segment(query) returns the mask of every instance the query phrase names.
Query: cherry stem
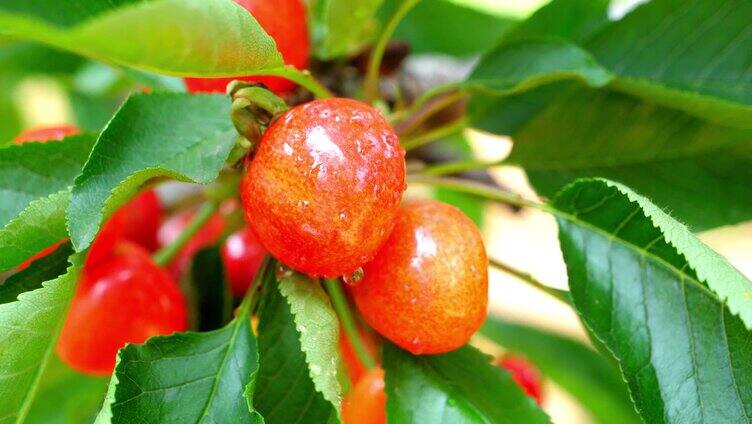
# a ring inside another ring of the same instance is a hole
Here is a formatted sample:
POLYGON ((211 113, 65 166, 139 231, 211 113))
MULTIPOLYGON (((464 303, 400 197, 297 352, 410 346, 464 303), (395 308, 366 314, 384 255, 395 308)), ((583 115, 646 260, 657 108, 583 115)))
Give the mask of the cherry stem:
POLYGON ((198 232, 217 210, 219 204, 210 201, 204 204, 196 213, 190 222, 173 242, 156 252, 152 258, 155 263, 161 266, 165 266, 169 264, 192 237, 198 232))
POLYGON ((264 280, 272 265, 273 261, 272 257, 268 254, 266 254, 254 278, 252 283, 249 287, 238 309, 238 315, 251 313, 255 307, 258 299, 259 299, 255 294, 261 290, 264 280))
POLYGON ((490 162, 474 160, 468 160, 464 161, 460 161, 443 163, 426 167, 420 170, 421 172, 427 175, 437 176, 454 174, 481 169, 487 169, 505 164, 504 160, 494 162, 490 162))
POLYGON ((366 99, 368 103, 373 103, 379 96, 379 78, 381 65, 385 51, 389 41, 398 25, 407 14, 421 0, 404 0, 392 16, 381 33, 370 55, 364 86, 366 95, 366 99))
POLYGON ((391 122, 398 121, 395 125, 395 130, 400 134, 407 134, 416 128, 427 119, 449 106, 461 100, 465 97, 465 93, 458 89, 456 82, 437 86, 425 92, 412 103, 408 109, 394 113, 390 117, 391 122))
POLYGON ((289 65, 288 66, 266 69, 262 69, 256 72, 253 72, 248 75, 279 76, 294 82, 310 91, 318 99, 332 97, 334 95, 307 70, 301 70, 289 65))
POLYGON ((342 288, 342 283, 336 279, 324 278, 323 282, 332 302, 334 308, 339 317, 341 323, 346 335, 358 358, 365 368, 369 369, 376 366, 376 362, 363 343, 357 328, 357 326, 342 288))
POLYGON ((530 207, 546 211, 551 213, 551 208, 545 204, 524 198, 518 194, 466 179, 449 177, 441 177, 422 174, 413 174, 408 176, 408 183, 425 184, 471 194, 490 200, 504 203, 519 207, 530 207))
POLYGON ((446 125, 434 129, 414 137, 405 137, 401 142, 402 147, 407 151, 409 151, 422 146, 431 142, 436 141, 461 131, 467 126, 467 118, 460 118, 446 125))
POLYGON ((528 273, 517 269, 509 265, 489 257, 489 265, 513 276, 533 287, 544 292, 553 297, 571 306, 571 300, 567 291, 554 288, 541 282, 528 273))

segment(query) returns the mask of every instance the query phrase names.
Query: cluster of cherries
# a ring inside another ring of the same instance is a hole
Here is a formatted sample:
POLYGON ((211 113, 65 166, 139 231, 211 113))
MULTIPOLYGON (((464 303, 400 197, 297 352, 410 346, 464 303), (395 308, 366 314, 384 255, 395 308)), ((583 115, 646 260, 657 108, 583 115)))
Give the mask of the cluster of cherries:
MULTIPOLYGON (((344 278, 348 292, 365 322, 383 337, 414 354, 435 354, 451 351, 466 343, 486 318, 488 261, 480 232, 471 220, 451 205, 429 200, 401 202, 406 186, 404 152, 393 129, 377 109, 355 100, 336 98, 303 103, 278 116, 265 131, 254 154, 247 159, 239 193, 248 226, 226 238, 222 246, 225 269, 234 296, 244 295, 267 252, 288 267, 313 277, 344 278)), ((76 370, 93 374, 111 374, 117 350, 127 343, 141 343, 151 336, 183 331, 187 328, 187 306, 176 281, 185 273, 195 252, 220 240, 226 227, 222 209, 202 227, 165 269, 155 264, 150 255, 158 248, 171 244, 189 223, 194 211, 181 212, 162 222, 163 209, 155 192, 147 189, 109 218, 91 246, 57 349, 63 360, 76 370)), ((286 63, 301 68, 306 68, 310 49, 305 7, 300 0, 234 0, 249 11, 274 40, 286 63)), ((384 371, 379 367, 366 371, 354 356, 346 339, 342 338, 342 352, 354 386, 343 405, 345 423, 385 423, 384 371)), ((540 382, 533 368, 517 358, 502 363, 528 393, 540 402, 540 382)), ((223 92, 232 78, 185 78, 187 88, 193 92, 223 92)), ((58 139, 77 132, 76 128, 66 127, 27 133, 16 139, 17 143, 58 139)), ((280 95, 295 88, 291 82, 274 77, 251 77, 238 79, 261 82, 280 95)), ((376 339, 365 337, 366 344, 376 353, 376 339)), ((56 248, 52 245, 18 268, 56 248)))
MULTIPOLYGON (((200 231, 184 245, 166 269, 155 264, 150 255, 157 250, 172 243, 189 223, 193 214, 190 210, 179 213, 163 221, 163 207, 155 191, 150 189, 142 192, 111 216, 103 226, 88 252, 73 301, 57 345, 57 352, 68 365, 81 372, 94 375, 109 375, 114 367, 117 351, 127 343, 141 343, 150 337, 187 330, 187 306, 177 282, 186 271, 194 254, 199 250, 219 241, 225 229, 225 219, 221 212, 214 215, 200 231)), ((228 283, 234 295, 241 296, 246 292, 266 252, 248 228, 243 228, 229 235, 220 247, 228 283)), ((77 134, 79 130, 71 125, 26 131, 14 140, 16 144, 60 140, 64 137, 77 134)), ((50 253, 67 240, 62 240, 36 254, 17 267, 20 272, 34 261, 50 253)))

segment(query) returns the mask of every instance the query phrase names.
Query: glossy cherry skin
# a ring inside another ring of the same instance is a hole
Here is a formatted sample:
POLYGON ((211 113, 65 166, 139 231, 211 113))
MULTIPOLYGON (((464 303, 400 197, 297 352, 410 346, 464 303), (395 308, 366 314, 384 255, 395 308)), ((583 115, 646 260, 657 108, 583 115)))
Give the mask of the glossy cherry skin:
MULTIPOLYGON (((366 367, 362 364, 343 329, 340 332, 339 346, 345 368, 350 380, 353 384, 357 383, 364 376, 367 371, 366 367)), ((359 329, 359 334, 361 341, 370 354, 372 358, 379 358, 379 353, 378 343, 373 335, 363 329, 359 329)))
POLYGON ((61 125, 63 126, 35 128, 25 131, 17 136, 14 140, 14 143, 19 145, 28 142, 35 142, 58 141, 63 139, 68 136, 79 134, 81 131, 77 127, 68 125, 61 125))
POLYGON ((142 343, 152 336, 169 334, 186 330, 187 324, 186 303, 177 285, 167 272, 153 263, 147 252, 137 245, 124 242, 117 246, 115 253, 81 276, 77 289, 57 345, 57 352, 66 364, 83 373, 97 375, 107 375, 111 373, 115 364, 117 351, 127 343, 142 343))
MULTIPOLYGON (((233 0, 238 4, 250 12, 260 25, 274 40, 286 64, 302 69, 307 67, 310 49, 310 42, 307 21, 307 14, 305 6, 301 0, 233 0)), ((288 92, 295 88, 295 84, 283 78, 275 77, 239 77, 230 78, 185 78, 186 87, 191 92, 225 92, 227 84, 236 79, 245 81, 262 83, 277 94, 288 92)))
POLYGON ((499 360, 498 365, 510 372, 514 381, 522 388, 525 393, 536 401, 540 406, 543 402, 542 391, 542 381, 540 373, 535 366, 530 363, 524 358, 517 356, 506 356, 499 360))
POLYGON ((367 372, 350 391, 344 399, 342 409, 342 418, 343 424, 382 424, 386 423, 386 400, 384 376, 384 370, 378 367, 375 367, 367 372))
POLYGON ((157 240, 157 233, 162 222, 163 212, 161 202, 153 188, 140 193, 116 212, 117 217, 116 219, 122 227, 122 237, 141 246, 147 250, 153 252, 159 248, 159 244, 157 240))
MULTIPOLYGON (((204 225, 184 246, 167 267, 170 274, 175 280, 179 280, 186 271, 187 271, 193 257, 198 251, 217 242, 223 231, 225 226, 225 219, 219 212, 210 218, 204 225)), ((182 232, 190 222, 195 213, 193 209, 176 214, 164 221, 157 234, 157 238, 161 247, 171 244, 182 232)))
POLYGON ((406 187, 404 150, 400 148, 398 138, 388 123, 376 109, 355 100, 334 98, 313 101, 293 108, 279 117, 262 136, 255 156, 247 164, 240 190, 247 221, 268 251, 286 265, 309 275, 334 277, 351 274, 372 258, 388 236, 399 208, 399 202, 406 187))
POLYGON ((414 354, 433 354, 451 351, 465 344, 486 318, 488 297, 488 261, 481 235, 474 223, 455 207, 436 201, 424 200, 410 203, 402 207, 395 226, 389 238, 373 260, 364 267, 365 274, 363 280, 350 288, 357 306, 365 321, 383 336, 414 354))
POLYGON ((226 239, 221 248, 221 253, 224 264, 225 273, 232 293, 235 297, 242 297, 250 286, 265 256, 266 251, 260 243, 254 233, 248 228, 244 228, 232 234, 226 239))
POLYGON ((87 269, 106 258, 112 253, 116 244, 121 240, 129 240, 150 251, 154 251, 158 246, 157 239, 157 232, 162 220, 162 211, 160 202, 154 190, 148 190, 139 194, 113 214, 103 225, 93 242, 86 261, 87 269))

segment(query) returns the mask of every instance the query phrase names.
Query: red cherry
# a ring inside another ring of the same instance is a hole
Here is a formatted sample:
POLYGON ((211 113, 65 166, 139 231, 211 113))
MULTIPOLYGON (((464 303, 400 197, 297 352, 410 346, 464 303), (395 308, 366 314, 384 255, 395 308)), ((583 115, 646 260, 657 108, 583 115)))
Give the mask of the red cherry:
POLYGON ((48 127, 36 128, 25 131, 17 136, 14 140, 14 143, 19 145, 28 142, 35 142, 58 141, 63 139, 68 136, 79 134, 81 131, 76 127, 68 125, 62 125, 55 127, 48 127))
MULTIPOLYGON (((307 68, 310 46, 309 34, 307 24, 307 14, 305 6, 301 0, 233 0, 238 4, 250 12, 260 25, 273 39, 286 64, 302 69, 307 68)), ((245 81, 262 83, 277 94, 288 92, 295 88, 295 84, 285 79, 277 77, 257 77, 217 78, 185 78, 186 87, 191 92, 225 92, 227 84, 236 79, 245 81)))
POLYGON ((358 382, 347 395, 344 400, 342 407, 342 418, 343 424, 382 424, 386 423, 386 397, 385 390, 384 373, 383 369, 377 367, 368 371, 358 382))
POLYGON ((142 343, 152 336, 169 334, 185 330, 187 326, 186 307, 185 301, 176 284, 165 271, 152 262, 147 251, 136 245, 124 242, 117 246, 114 254, 81 276, 75 295, 57 345, 57 352, 68 365, 82 373, 104 375, 111 373, 115 364, 117 351, 127 343, 142 343))
POLYGON ((536 401, 540 406, 543 400, 542 393, 542 381, 541 376, 537 368, 530 363, 524 358, 516 356, 507 356, 499 360, 498 365, 510 372, 514 381, 523 389, 525 393, 536 401))
POLYGON ((424 200, 409 203, 402 208, 389 238, 373 260, 364 266, 364 278, 359 284, 349 287, 358 309, 366 322, 383 336, 414 354, 431 354, 448 352, 465 344, 485 320, 488 297, 487 258, 481 235, 474 223, 455 207, 440 202, 424 200))
POLYGON ((142 192, 116 212, 117 219, 122 227, 122 237, 139 245, 150 251, 155 251, 159 246, 157 239, 157 233, 161 224, 163 213, 161 203, 155 191, 150 189, 142 192))
POLYGON ((253 232, 249 228, 244 228, 230 235, 222 245, 221 252, 228 281, 233 295, 237 297, 242 297, 246 292, 253 281, 266 253, 265 249, 261 245, 253 232))
MULTIPOLYGON (((187 270, 194 255, 203 248, 211 245, 217 241, 221 235, 225 225, 225 218, 219 213, 212 216, 204 225, 184 246, 167 267, 170 274, 175 280, 179 280, 187 270)), ((195 210, 190 210, 182 212, 167 219, 159 229, 157 235, 157 239, 161 247, 171 244, 182 232, 189 223, 195 214, 195 210)))
POLYGON ((115 249, 116 244, 122 240, 123 236, 123 216, 115 213, 103 224, 99 232, 92 243, 84 265, 87 270, 92 268, 111 256, 115 249))
POLYGON ((380 113, 369 105, 350 99, 323 99, 296 106, 281 116, 264 132, 254 157, 247 164, 240 191, 247 220, 264 246, 273 256, 294 269, 315 276, 330 276, 350 275, 372 258, 388 236, 398 212, 402 194, 406 187, 404 152, 394 131, 380 113))

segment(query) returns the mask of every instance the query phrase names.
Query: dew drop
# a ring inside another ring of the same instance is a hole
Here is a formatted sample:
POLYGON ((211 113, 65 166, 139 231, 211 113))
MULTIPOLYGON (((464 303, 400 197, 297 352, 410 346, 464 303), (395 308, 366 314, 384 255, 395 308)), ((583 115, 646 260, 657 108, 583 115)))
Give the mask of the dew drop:
POLYGON ((352 275, 342 277, 344 282, 349 285, 352 286, 358 285, 363 279, 365 275, 363 268, 361 267, 356 270, 352 275))

